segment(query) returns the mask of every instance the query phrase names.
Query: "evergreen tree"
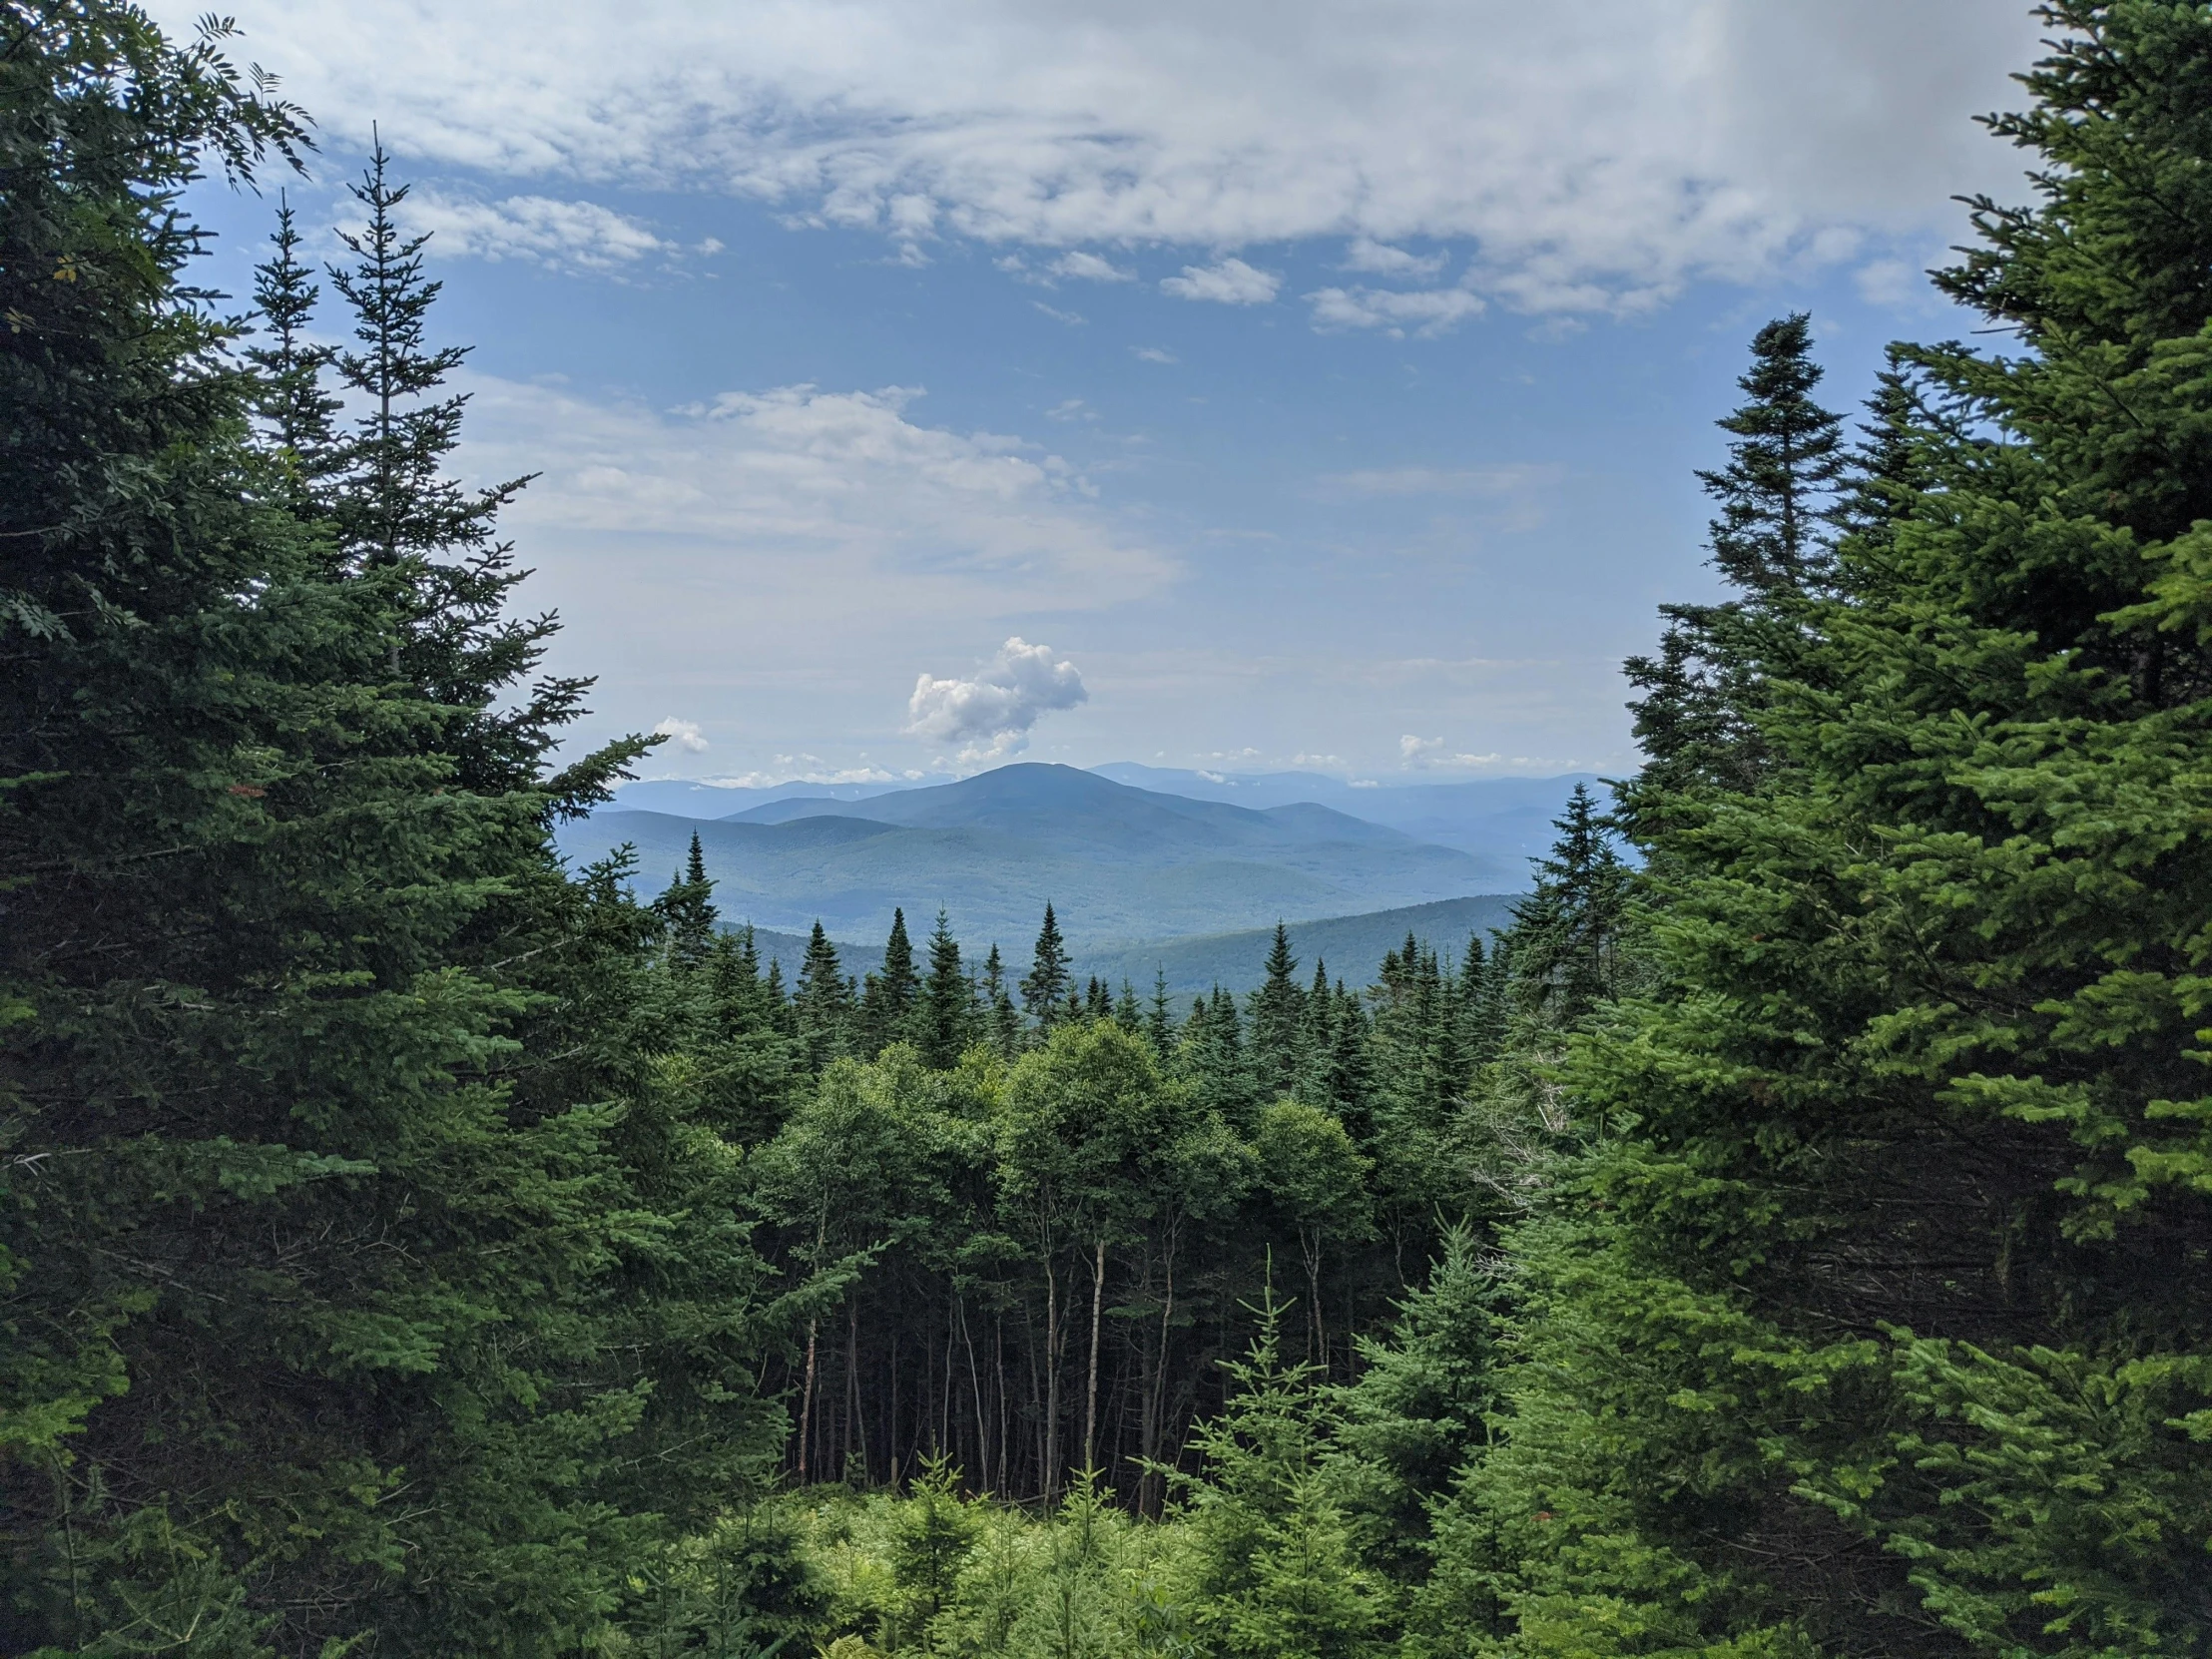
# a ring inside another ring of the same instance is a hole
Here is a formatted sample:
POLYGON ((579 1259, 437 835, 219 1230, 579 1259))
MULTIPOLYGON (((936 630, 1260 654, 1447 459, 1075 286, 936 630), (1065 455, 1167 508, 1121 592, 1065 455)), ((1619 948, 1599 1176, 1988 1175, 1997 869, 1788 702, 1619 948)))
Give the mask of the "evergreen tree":
POLYGON ((294 513, 303 518, 317 517, 325 507, 327 480, 338 463, 337 418, 344 404, 324 386, 324 374, 334 360, 335 348, 313 342, 309 333, 319 292, 310 269, 298 259, 300 238, 289 202, 280 192, 276 229, 271 239, 276 252, 256 269, 255 299, 267 343, 250 347, 244 355, 257 371, 256 407, 265 437, 283 476, 281 494, 294 513))
POLYGON ((2203 7, 2063 2, 2045 8, 2055 44, 2026 82, 2035 105, 1993 127, 2040 158, 2028 206, 1975 205, 1980 244, 1939 284, 2018 343, 2010 356, 1952 343, 1899 353, 1917 383, 1882 515, 1845 535, 1800 637, 1763 662, 1758 735, 1777 760, 1758 795, 1640 821, 1665 921, 1652 940, 1667 994, 1637 998, 1575 1044, 1564 1079, 1590 1121, 1635 1122, 1634 1135, 1600 1137, 1516 1244, 1524 1284, 1506 1441, 1483 1459, 1457 1511, 1458 1561, 1497 1596, 1518 1652, 1589 1651, 1587 1608, 1652 1650, 2067 1656, 2196 1652, 2212 1637, 2203 1552, 2212 1531, 2211 1348, 2212 1164, 2197 995, 2212 917, 2201 786, 2208 746, 2212 386, 2202 371, 2212 308, 2211 15, 2203 7))
POLYGON ((1073 988, 1068 955, 1052 906, 1048 900, 1034 948, 1032 970, 1020 982, 1019 989, 1024 1007, 1042 1030, 1047 1030, 1064 1015, 1063 999, 1073 988))
POLYGON ((1726 467, 1698 475, 1721 509, 1708 535, 1714 566, 1743 597, 1715 605, 1673 605, 1661 608, 1667 622, 1658 658, 1631 658, 1625 671, 1642 696, 1631 705, 1647 767, 1623 800, 1628 815, 1672 810, 1675 796, 1703 786, 1739 791, 1754 787, 1770 760, 1756 717, 1766 698, 1765 683, 1777 669, 1793 671, 1805 597, 1827 582, 1833 565, 1828 533, 1846 460, 1840 419, 1811 399, 1824 371, 1812 360, 1809 318, 1802 312, 1770 322, 1754 336, 1751 367, 1739 382, 1750 400, 1718 424, 1735 437, 1726 467))
POLYGON ((834 1059, 851 1053, 856 1045, 855 1014, 851 982, 844 976, 834 947, 818 918, 813 926, 792 1005, 796 1030, 810 1072, 820 1073, 834 1059))
POLYGON ((1612 846, 1612 833, 1586 786, 1578 784, 1555 828, 1559 833, 1550 852, 1537 865, 1534 892, 1514 905, 1514 982, 1524 1012, 1554 1026, 1571 1025, 1587 1016, 1601 1002, 1622 993, 1622 936, 1628 921, 1629 875, 1612 846))
POLYGON ((1170 1006, 1164 966, 1156 969, 1155 987, 1146 1019, 1146 1032, 1157 1058, 1164 1063, 1174 1051, 1176 1038, 1175 1025, 1170 1006))
POLYGON ((1001 1058, 1011 1060, 1022 1048, 1024 1036, 1022 1018, 1006 989, 1003 964, 999 948, 994 941, 987 957, 982 990, 990 1041, 1001 1058))
POLYGON ((1290 949, 1286 926, 1278 921, 1267 960, 1263 985, 1253 992, 1250 1005, 1253 1064, 1260 1089, 1271 1100, 1292 1096, 1304 1065, 1307 1006, 1304 995, 1294 976, 1298 964, 1290 949))
POLYGON ((670 964, 682 973, 704 966, 713 947, 720 915, 712 899, 714 883, 706 874, 700 837, 696 830, 691 839, 685 868, 655 902, 655 909, 667 929, 667 947, 670 964))
POLYGON ((928 974, 921 987, 916 1023, 918 1043, 925 1063, 939 1069, 951 1069, 978 1035, 978 1014, 975 988, 962 969, 959 945, 950 932, 946 912, 940 907, 928 945, 928 974))
POLYGON ((588 810, 649 743, 633 739, 550 771, 561 708, 515 682, 531 655, 482 656, 508 625, 402 573, 347 571, 299 510, 302 471, 277 432, 256 446, 255 415, 284 404, 183 278, 200 237, 179 199, 204 164, 237 176, 303 145, 298 116, 231 70, 215 23, 198 46, 174 48, 139 10, 98 0, 0 11, 0 1084, 6 1154, 0 1161, 0 1649, 25 1653, 559 1652, 606 1646, 664 1538, 732 1490, 775 1414, 753 1410, 759 1270, 696 1098, 632 1039, 668 1028, 650 993, 653 921, 612 863, 567 880, 546 840, 549 821, 588 810), (474 666, 425 686, 389 674, 397 618, 474 666))
POLYGON ((870 1058, 892 1043, 917 1040, 922 1035, 918 1022, 922 991, 910 939, 904 923, 902 908, 896 908, 886 942, 881 973, 867 975, 858 1015, 862 1050, 870 1058))

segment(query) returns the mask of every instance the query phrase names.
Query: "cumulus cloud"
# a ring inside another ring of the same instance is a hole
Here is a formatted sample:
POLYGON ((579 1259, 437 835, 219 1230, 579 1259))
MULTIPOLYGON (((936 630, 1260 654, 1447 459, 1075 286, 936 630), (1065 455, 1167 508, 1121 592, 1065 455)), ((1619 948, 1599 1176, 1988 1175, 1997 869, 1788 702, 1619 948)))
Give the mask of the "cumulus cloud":
MULTIPOLYGON (((1776 5, 1773 0, 1587 0, 1575 6, 1530 6, 1519 0, 1288 0, 1264 8, 1213 0, 1167 8, 1103 0, 850 0, 831 9, 743 0, 707 9, 683 0, 631 0, 616 26, 589 1, 273 0, 249 20, 252 50, 321 122, 327 148, 365 142, 372 117, 404 137, 410 163, 462 166, 501 178, 715 189, 775 204, 796 222, 871 228, 909 248, 926 235, 1053 249, 1106 245, 1234 249, 1315 237, 1471 242, 1479 291, 1534 311, 1652 303, 1695 276, 1753 277, 1798 260, 1854 259, 1838 228, 1918 237, 1957 225, 1952 193, 1981 187, 2016 195, 2017 161, 1970 126, 1970 115, 2021 99, 2004 74, 2036 56, 2039 25, 2020 0, 1854 0, 1851 5, 1776 5)), ((165 24, 189 31, 200 0, 154 0, 165 24)))
POLYGON ((1421 290, 1407 290, 1331 286, 1308 294, 1315 327, 1323 329, 1380 328, 1398 338, 1408 330, 1423 338, 1441 333, 1486 308, 1483 298, 1464 287, 1421 290))
POLYGON ((1242 260, 1231 256, 1206 267, 1184 266, 1182 275, 1162 279, 1160 289, 1178 298, 1236 304, 1271 303, 1281 286, 1281 276, 1255 268, 1242 260))
POLYGON ((668 716, 651 729, 655 735, 668 739, 673 747, 685 753, 703 753, 711 747, 697 723, 668 716))
POLYGON ((558 200, 540 196, 513 196, 497 202, 476 201, 430 193, 411 193, 399 211, 408 232, 434 234, 433 251, 443 257, 473 257, 495 262, 510 259, 576 272, 608 274, 631 268, 650 257, 679 253, 677 245, 661 238, 640 222, 591 202, 558 200))
POLYGON ((995 657, 970 678, 936 678, 925 672, 919 676, 908 704, 907 734, 949 748, 959 748, 962 760, 996 759, 1025 748, 1029 732, 1044 713, 1074 708, 1087 701, 1088 693, 1073 663, 1054 660, 1049 646, 1029 644, 1017 636, 1008 639, 995 657))

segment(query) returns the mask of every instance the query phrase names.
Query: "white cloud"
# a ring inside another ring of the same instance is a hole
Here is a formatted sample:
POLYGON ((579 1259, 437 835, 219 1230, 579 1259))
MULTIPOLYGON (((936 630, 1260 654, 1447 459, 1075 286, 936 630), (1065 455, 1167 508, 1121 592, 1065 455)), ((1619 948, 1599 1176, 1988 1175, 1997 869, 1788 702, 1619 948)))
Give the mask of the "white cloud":
MULTIPOLYGON (((1442 738, 1421 738, 1411 734, 1399 737, 1400 763, 1406 767, 1425 770, 1477 768, 1499 764, 1504 757, 1498 754, 1450 753, 1442 738)), ((1515 764, 1522 764, 1526 758, 1520 758, 1515 764)))
POLYGON ((557 200, 540 196, 514 196, 498 202, 473 201, 434 193, 411 192, 399 211, 408 232, 433 234, 432 253, 445 257, 473 257, 496 262, 511 259, 577 272, 604 274, 625 270, 650 257, 673 255, 680 250, 639 222, 591 202, 557 200))
POLYGON ((1178 298, 1237 304, 1271 303, 1280 287, 1281 276, 1258 269, 1232 256, 1207 267, 1185 266, 1182 275, 1161 280, 1160 289, 1178 298))
POLYGON ((674 748, 686 753, 703 753, 711 747, 697 723, 668 716, 652 728, 653 734, 669 739, 674 748))
POLYGON ((1134 280, 1135 273, 1115 266, 1106 259, 1085 251, 1073 251, 1052 262, 1046 269, 1056 276, 1080 279, 1115 282, 1134 280))
MULTIPOLYGON (((670 411, 587 396, 570 385, 523 383, 463 370, 452 383, 472 398, 459 461, 475 482, 540 472, 504 518, 532 565, 531 603, 559 610, 558 671, 599 675, 597 730, 636 730, 676 708, 700 715, 736 771, 754 763, 743 747, 750 731, 859 744, 888 735, 881 715, 909 693, 915 642, 966 639, 981 625, 1006 633, 1042 617, 1142 602, 1178 580, 1180 564, 1126 520, 1069 461, 1025 437, 929 425, 914 389, 831 390, 804 385, 728 393, 702 406, 670 411)), ((824 751, 840 767, 852 759, 843 748, 824 751)))
POLYGON ((1071 709, 1087 701, 1088 693, 1075 666, 1066 660, 1055 663, 1049 646, 1029 644, 1017 636, 1007 640, 996 657, 971 678, 936 678, 925 672, 918 677, 908 705, 907 734, 946 747, 958 747, 964 761, 990 760, 1021 751, 1037 719, 1047 712, 1071 709))
POLYGON ((1390 290, 1362 286, 1350 289, 1334 286, 1308 293, 1317 329, 1380 327, 1398 337, 1409 328, 1419 336, 1433 336, 1447 330, 1465 318, 1480 313, 1486 306, 1481 296, 1463 287, 1423 290, 1390 290))
POLYGON ((1440 273, 1446 263, 1446 256, 1441 254, 1419 257, 1367 237, 1358 237, 1350 244, 1342 269, 1381 276, 1408 277, 1431 277, 1440 273))
POLYGON ((1175 364, 1180 360, 1174 353, 1160 347, 1152 346, 1132 347, 1135 355, 1142 360, 1160 364, 1175 364))
MULTIPOLYGON (((2004 73, 2032 60, 2040 28, 2021 0, 1856 0, 1844 5, 1776 5, 1773 0, 1595 0, 1537 7, 1516 0, 1288 0, 1262 7, 1221 0, 852 0, 829 9, 768 0, 631 0, 618 17, 585 0, 260 0, 246 15, 250 48, 321 122, 326 153, 364 144, 374 117, 411 166, 460 166, 505 179, 715 189, 772 203, 799 221, 871 228, 912 248, 923 235, 1056 249, 1104 245, 1233 249, 1319 237, 1472 241, 1479 291, 1540 311, 1652 304, 1696 276, 1752 277, 1799 260, 1839 259, 1836 228, 1918 237, 1957 225, 1954 191, 2016 193, 2017 160, 1969 125, 1973 113, 2021 101, 2004 73)), ((188 32, 200 0, 154 0, 166 25, 188 32)))

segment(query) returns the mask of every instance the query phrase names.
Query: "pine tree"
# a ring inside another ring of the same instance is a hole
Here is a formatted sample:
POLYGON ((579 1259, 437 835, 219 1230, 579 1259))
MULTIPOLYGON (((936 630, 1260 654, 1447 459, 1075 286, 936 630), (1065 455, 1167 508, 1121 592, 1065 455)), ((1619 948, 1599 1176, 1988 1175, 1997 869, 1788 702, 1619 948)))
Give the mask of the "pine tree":
POLYGON ((226 64, 220 24, 179 50, 134 7, 76 0, 8 11, 0 74, 0 1090, 8 1118, 0 1178, 1 1646, 12 1652, 553 1652, 603 1647, 666 1527, 693 1526, 762 1451, 752 1256, 723 1157, 671 1158, 711 1139, 688 1089, 662 1086, 631 1032, 661 1023, 647 990, 654 923, 614 863, 566 878, 545 838, 549 820, 590 809, 649 744, 631 739, 551 773, 557 706, 502 725, 531 695, 491 662, 470 698, 389 674, 393 618, 469 649, 505 626, 496 615, 448 614, 433 591, 344 568, 299 509, 300 468, 255 417, 280 401, 183 278, 200 237, 179 199, 204 163, 238 176, 303 145, 299 118, 226 64), (638 1503, 642 1469, 663 1471, 651 1503, 638 1503))
POLYGON ((705 964, 714 944, 720 915, 712 899, 714 883, 706 874, 700 835, 693 831, 685 868, 654 903, 668 933, 668 955, 671 965, 681 972, 691 972, 705 964))
POLYGON ((1621 938, 1628 924, 1629 874, 1612 847, 1612 832, 1586 786, 1577 785, 1562 816, 1553 825, 1559 833, 1550 852, 1537 865, 1534 892, 1514 905, 1514 982, 1524 1012, 1553 1026, 1574 1025, 1604 1001, 1623 993, 1621 938))
POLYGON ((1171 1010, 1164 967, 1158 967, 1156 971, 1155 986, 1146 1022, 1146 1031, 1157 1058, 1164 1064, 1174 1051, 1176 1040, 1175 1024, 1171 1010))
POLYGON ((1052 906, 1048 900, 1034 949, 1032 970, 1021 981, 1019 987, 1023 1005, 1040 1029, 1046 1031, 1064 1015, 1063 999, 1070 991, 1072 982, 1067 951, 1052 906))

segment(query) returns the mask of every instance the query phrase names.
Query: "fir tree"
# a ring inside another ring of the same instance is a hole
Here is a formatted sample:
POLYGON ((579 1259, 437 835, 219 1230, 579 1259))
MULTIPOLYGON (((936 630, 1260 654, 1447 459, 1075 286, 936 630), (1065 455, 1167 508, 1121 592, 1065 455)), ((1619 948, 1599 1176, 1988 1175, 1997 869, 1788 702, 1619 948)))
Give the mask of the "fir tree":
POLYGON ((1052 906, 1048 900, 1034 948, 1032 969, 1019 984, 1023 1006, 1042 1030, 1047 1030, 1064 1015, 1063 999, 1072 988, 1068 954, 1052 906))
POLYGON ((852 984, 844 975, 834 947, 818 918, 813 927, 792 1004, 795 1027, 810 1072, 820 1073, 830 1061, 851 1052, 856 1042, 852 984))
POLYGON ((871 1057, 893 1042, 916 1040, 921 1035, 918 1024, 921 999, 921 983, 901 908, 896 908, 886 942, 880 974, 868 974, 858 1014, 862 1051, 871 1057))
POLYGON ((715 940, 720 915, 712 899, 714 883, 706 874, 700 837, 696 830, 692 835, 685 868, 655 902, 655 910, 668 930, 668 954, 671 965, 681 972, 696 970, 706 962, 715 940))
POLYGON ((1262 986, 1252 993, 1250 1006, 1253 1065, 1260 1090, 1270 1099, 1288 1098, 1294 1093, 1305 1059, 1306 1001, 1294 975, 1298 964, 1290 949, 1286 926, 1278 921, 1270 948, 1262 986))
POLYGON ((244 355, 257 371, 256 406, 265 436, 283 475, 282 494, 293 512, 304 519, 318 516, 326 509, 326 482, 339 461, 335 421, 344 404, 324 387, 323 376, 335 358, 335 348, 310 340, 310 328, 319 293, 310 269, 298 259, 300 237, 287 199, 280 192, 276 229, 270 239, 276 252, 256 269, 255 301, 267 343, 250 347, 244 355))
POLYGON ((946 912, 939 908, 928 946, 928 974, 921 987, 916 1023, 919 1047, 925 1063, 939 1069, 950 1069, 977 1037, 976 989, 962 969, 959 945, 950 932, 946 912))
POLYGON ((1010 1060, 1021 1050, 1024 1034, 1022 1019, 1006 988, 1003 963, 999 948, 994 941, 986 959, 982 991, 990 1042, 1001 1058, 1010 1060))

